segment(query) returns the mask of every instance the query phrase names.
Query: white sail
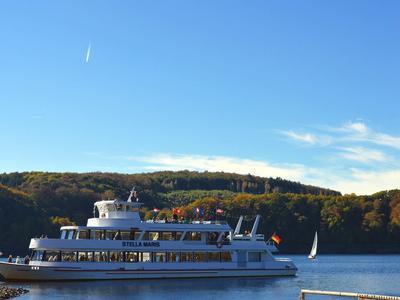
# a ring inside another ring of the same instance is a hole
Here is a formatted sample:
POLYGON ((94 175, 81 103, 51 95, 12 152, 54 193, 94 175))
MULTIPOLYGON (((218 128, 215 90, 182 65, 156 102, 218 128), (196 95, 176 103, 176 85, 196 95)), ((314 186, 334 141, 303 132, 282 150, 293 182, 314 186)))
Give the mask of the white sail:
POLYGON ((309 258, 313 258, 312 259, 316 257, 317 253, 317 249, 318 239, 317 233, 316 231, 312 247, 310 253, 309 258))

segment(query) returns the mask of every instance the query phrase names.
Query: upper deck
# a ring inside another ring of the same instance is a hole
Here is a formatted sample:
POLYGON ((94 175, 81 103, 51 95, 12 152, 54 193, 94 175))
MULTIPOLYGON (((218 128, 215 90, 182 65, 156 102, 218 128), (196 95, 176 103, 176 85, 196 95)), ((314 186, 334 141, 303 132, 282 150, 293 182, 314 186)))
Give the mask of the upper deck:
MULTIPOLYGON (((139 212, 142 203, 125 201, 114 199, 116 200, 105 200, 99 201, 94 204, 94 218, 89 218, 86 227, 90 228, 107 229, 125 229, 136 228, 140 230, 184 230, 207 231, 230 231, 231 227, 224 221, 201 221, 197 220, 193 221, 180 221, 152 220, 142 221, 139 212)), ((69 229, 69 227, 62 227, 62 229, 69 229)))

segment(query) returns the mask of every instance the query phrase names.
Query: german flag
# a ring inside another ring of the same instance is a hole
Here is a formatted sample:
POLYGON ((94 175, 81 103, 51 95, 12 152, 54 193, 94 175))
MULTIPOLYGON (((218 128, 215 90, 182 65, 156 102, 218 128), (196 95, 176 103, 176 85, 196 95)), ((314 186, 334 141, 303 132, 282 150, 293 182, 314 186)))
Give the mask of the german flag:
POLYGON ((177 208, 173 208, 173 214, 180 215, 181 213, 181 209, 177 208))
POLYGON ((274 241, 275 243, 279 245, 282 241, 282 238, 279 236, 274 232, 270 239, 274 241))

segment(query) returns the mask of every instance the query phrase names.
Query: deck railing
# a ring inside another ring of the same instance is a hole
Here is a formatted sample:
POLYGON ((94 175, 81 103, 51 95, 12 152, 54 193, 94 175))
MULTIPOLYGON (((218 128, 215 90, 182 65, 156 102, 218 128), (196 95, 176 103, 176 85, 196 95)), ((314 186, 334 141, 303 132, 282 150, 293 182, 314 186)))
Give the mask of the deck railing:
POLYGON ((302 300, 306 300, 306 296, 307 294, 312 295, 318 295, 333 296, 346 297, 350 297, 355 298, 359 300, 371 300, 375 299, 384 300, 400 300, 400 296, 388 296, 384 295, 368 294, 349 292, 326 291, 314 290, 310 290, 302 289, 300 295, 299 299, 302 300))
POLYGON ((146 220, 143 222, 148 223, 153 223, 162 224, 166 223, 173 224, 195 224, 211 225, 209 224, 216 225, 224 225, 228 224, 227 222, 223 220, 209 221, 195 221, 197 220, 191 221, 186 220, 184 221, 180 221, 167 220, 169 221, 161 220, 153 220, 149 219, 151 220, 146 220))

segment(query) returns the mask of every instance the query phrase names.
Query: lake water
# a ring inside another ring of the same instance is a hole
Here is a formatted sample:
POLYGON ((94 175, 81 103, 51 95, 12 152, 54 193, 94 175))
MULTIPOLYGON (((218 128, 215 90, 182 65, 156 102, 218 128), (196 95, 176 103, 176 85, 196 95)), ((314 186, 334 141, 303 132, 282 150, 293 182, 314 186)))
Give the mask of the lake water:
MULTIPOLYGON (((390 295, 400 295, 400 255, 320 255, 316 261, 309 261, 306 256, 287 255, 294 260, 299 269, 297 277, 275 278, 182 279, 124 281, 98 281, 76 282, 9 284, 9 286, 28 288, 31 292, 16 299, 125 299, 177 299, 181 300, 208 299, 250 300, 264 299, 298 299, 300 289, 314 289, 376 293, 390 295)), ((330 297, 321 298, 310 295, 307 299, 339 299, 330 297)))

